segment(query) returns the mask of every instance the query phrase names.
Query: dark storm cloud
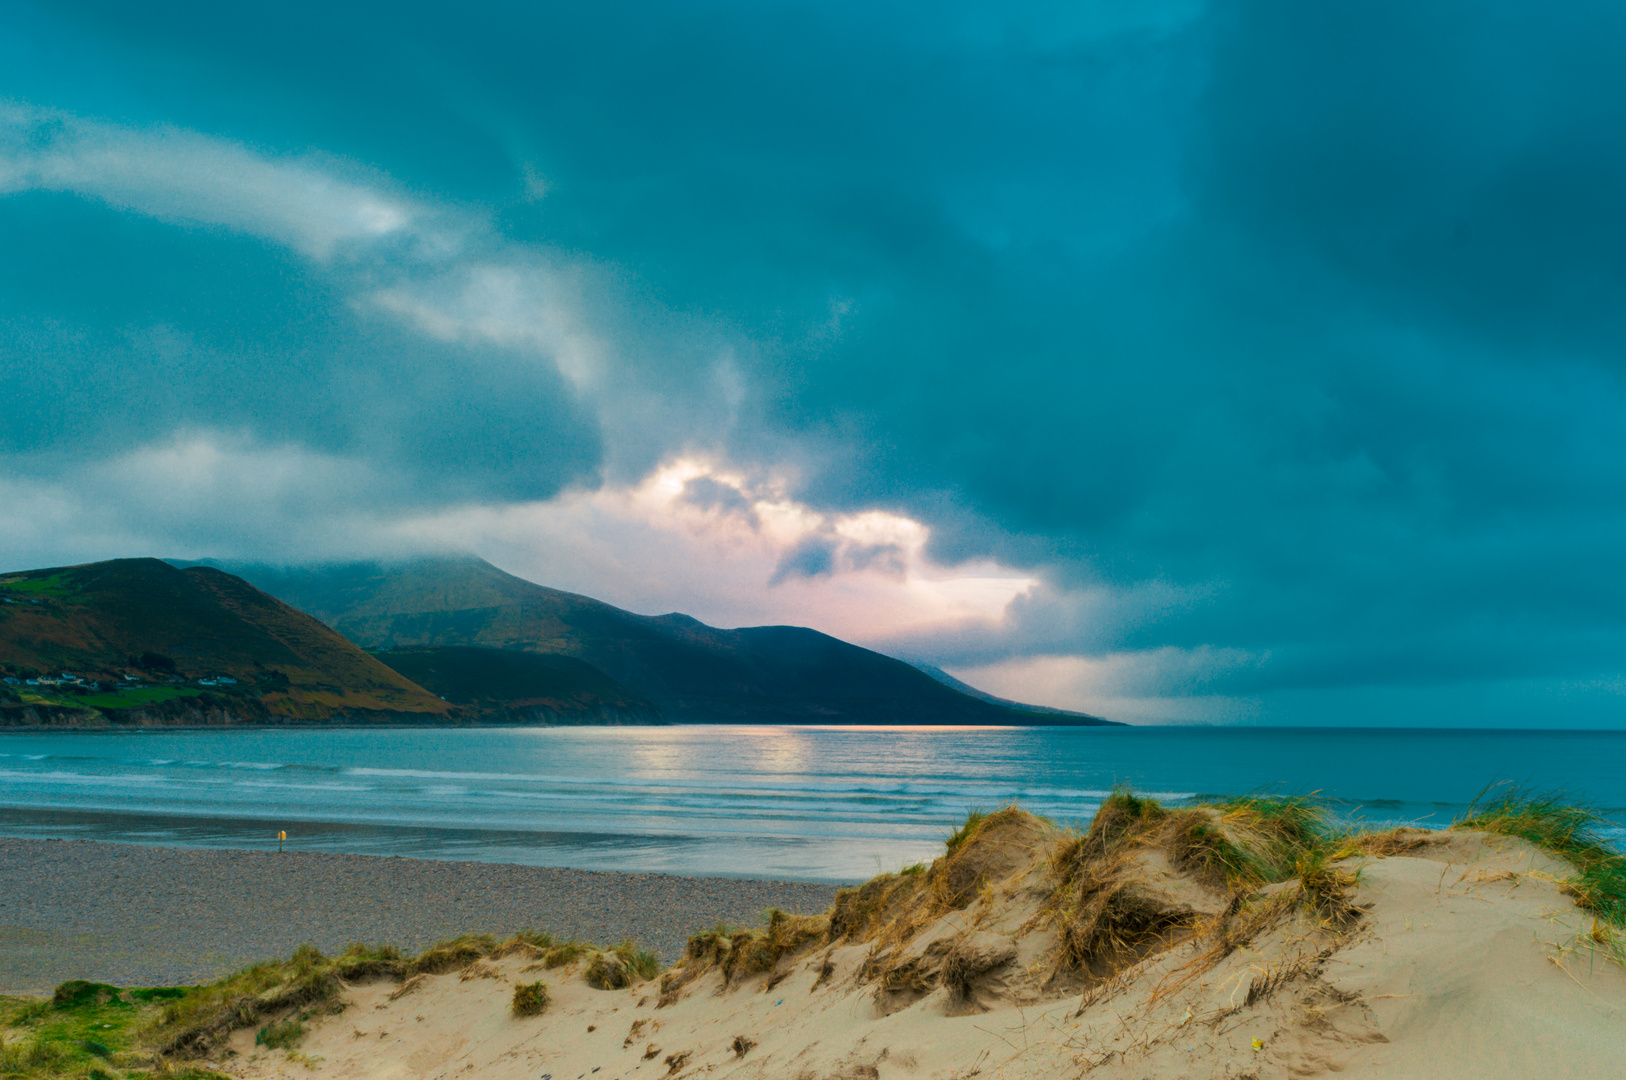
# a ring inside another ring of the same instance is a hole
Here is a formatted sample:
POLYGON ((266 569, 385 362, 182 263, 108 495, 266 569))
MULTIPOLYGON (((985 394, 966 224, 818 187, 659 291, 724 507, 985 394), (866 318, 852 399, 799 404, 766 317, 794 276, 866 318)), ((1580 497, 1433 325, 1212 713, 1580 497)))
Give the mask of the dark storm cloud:
POLYGON ((780 560, 770 580, 770 585, 777 585, 794 578, 815 578, 831 574, 835 570, 837 545, 831 538, 814 536, 803 539, 792 547, 780 560))
MULTIPOLYGON (((0 440, 15 473, 70 487, 76 465, 200 430, 317 455, 376 478, 349 494, 382 515, 403 506, 542 498, 605 478, 634 479, 665 456, 696 446, 750 467, 794 466, 798 499, 827 510, 893 509, 930 524, 939 562, 994 558, 1045 577, 1000 633, 921 638, 943 662, 976 663, 1039 653, 1245 656, 1216 668, 1169 663, 1161 692, 1245 695, 1523 679, 1560 683, 1618 678, 1626 605, 1615 556, 1626 542, 1626 304, 1626 70, 1617 62, 1626 16, 1607 4, 1252 2, 1214 4, 836 5, 13 5, 0 44, 0 93, 28 112, 0 145, 0 359, 7 371, 0 440), (109 142, 169 161, 173 170, 106 178, 109 142), (218 160, 253 182, 205 185, 218 160)), ((775 582, 861 568, 816 536, 782 559, 775 582)), ((719 490, 694 488, 689 501, 728 512, 719 490)))
POLYGON ((740 489, 705 476, 689 479, 684 485, 681 497, 684 502, 704 509, 741 517, 756 527, 758 520, 751 501, 740 489))

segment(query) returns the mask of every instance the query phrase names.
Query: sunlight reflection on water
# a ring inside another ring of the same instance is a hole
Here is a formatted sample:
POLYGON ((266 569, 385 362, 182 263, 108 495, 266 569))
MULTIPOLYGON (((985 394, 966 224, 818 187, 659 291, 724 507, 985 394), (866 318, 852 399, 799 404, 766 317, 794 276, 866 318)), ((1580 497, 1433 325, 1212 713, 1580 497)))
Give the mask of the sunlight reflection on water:
POLYGON ((686 726, 613 728, 248 730, 0 734, 0 834, 76 836, 196 846, 266 847, 284 826, 300 845, 335 850, 625 870, 849 881, 930 856, 968 809, 1014 801, 1063 823, 1088 822, 1103 796, 1118 784, 1171 799, 1262 790, 1320 794, 1341 814, 1374 823, 1448 823, 1488 782, 1500 779, 1572 791, 1614 813, 1626 804, 1626 733, 1179 728, 1102 729, 730 727, 686 726))

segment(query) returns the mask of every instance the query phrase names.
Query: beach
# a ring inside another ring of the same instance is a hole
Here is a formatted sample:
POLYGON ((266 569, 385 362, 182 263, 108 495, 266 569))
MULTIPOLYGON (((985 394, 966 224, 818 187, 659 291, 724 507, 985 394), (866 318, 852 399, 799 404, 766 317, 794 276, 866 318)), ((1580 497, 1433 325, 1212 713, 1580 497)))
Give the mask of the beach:
POLYGON ((286 955, 305 941, 333 953, 353 942, 386 943, 414 951, 461 932, 484 932, 500 936, 528 928, 605 945, 633 937, 669 962, 678 957, 689 934, 721 922, 754 927, 768 908, 814 912, 829 907, 836 885, 547 868, 329 853, 183 849, 97 842, 0 838, 0 993, 44 993, 66 979, 80 978, 126 986, 182 985, 207 980, 254 962, 286 955))
POLYGON ((942 858, 907 874, 878 876, 823 915, 785 918, 754 934, 704 935, 680 965, 650 978, 634 976, 613 956, 579 956, 522 941, 388 972, 359 961, 347 980, 300 983, 296 965, 268 992, 255 982, 170 1028, 159 1041, 240 1080, 297 1080, 316 1068, 339 1077, 645 1080, 649 1077, 736 1077, 740 1080, 925 1080, 1192 1077, 1281 1080, 1332 1074, 1357 1080, 1594 1080, 1626 1071, 1626 982, 1614 936, 1566 892, 1571 866, 1523 840, 1485 832, 1399 830, 1320 850, 1332 863, 1299 851, 1304 876, 1234 892, 1200 853, 1268 852, 1273 819, 1241 810, 1166 811, 1127 797, 1086 838, 1011 808, 972 822, 942 858), (271 1045, 279 1021, 297 1048, 271 1045))
POLYGON ((969 818, 936 858, 836 895, 835 886, 607 873, 350 855, 171 849, 81 841, 0 840, 0 926, 12 990, 41 989, 72 975, 120 983, 190 982, 253 960, 275 961, 157 1005, 148 992, 65 986, 51 1003, 8 1003, 11 1040, 73 1029, 94 1034, 27 1044, 43 1055, 107 1059, 122 1067, 197 1065, 238 1080, 297 1080, 317 1068, 338 1077, 646 1080, 649 1076, 829 1080, 1038 1080, 1087 1074, 1109 1080, 1210 1076, 1278 1080, 1334 1073, 1357 1080, 1590 1080, 1626 1071, 1626 956, 1619 936, 1620 858, 1585 832, 1544 829, 1576 819, 1560 805, 1508 800, 1459 828, 1335 834, 1309 803, 1264 797, 1179 809, 1125 793, 1113 797, 1085 832, 1058 826, 1014 806, 969 818), (672 961, 682 939, 721 920, 737 928, 698 933, 673 965, 626 948, 586 950, 558 940, 640 938, 672 961), (408 955, 341 948, 350 941, 393 942, 411 951, 469 929, 494 934, 408 955), (497 940, 525 926, 554 933, 497 940), (293 953, 306 940, 329 954, 293 953), (794 913, 761 921, 770 905, 794 913))

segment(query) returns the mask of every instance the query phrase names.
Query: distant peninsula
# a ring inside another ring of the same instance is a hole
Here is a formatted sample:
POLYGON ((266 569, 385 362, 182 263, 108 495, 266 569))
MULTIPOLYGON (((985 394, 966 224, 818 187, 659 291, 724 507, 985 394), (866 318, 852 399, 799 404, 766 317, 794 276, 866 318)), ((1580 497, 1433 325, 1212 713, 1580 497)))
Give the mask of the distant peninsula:
POLYGON ((0 574, 0 727, 289 725, 294 724, 514 724, 749 723, 956 725, 1104 725, 1102 718, 995 699, 942 675, 802 627, 713 628, 682 614, 645 616, 520 579, 474 557, 446 557, 394 564, 361 563, 305 568, 132 559, 0 574))

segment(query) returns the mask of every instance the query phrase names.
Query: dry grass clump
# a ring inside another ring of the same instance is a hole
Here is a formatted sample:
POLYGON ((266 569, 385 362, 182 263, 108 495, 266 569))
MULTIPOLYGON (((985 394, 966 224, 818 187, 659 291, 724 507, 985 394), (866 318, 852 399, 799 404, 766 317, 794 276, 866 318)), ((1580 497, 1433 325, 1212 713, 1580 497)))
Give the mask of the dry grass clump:
POLYGON ((399 980, 409 973, 410 961, 398 948, 388 945, 369 946, 358 943, 351 945, 333 961, 334 974, 348 983, 360 983, 383 978, 399 980))
POLYGON ((1077 875, 1057 899, 1054 918, 1061 935, 1058 963, 1061 968, 1102 979, 1186 937, 1198 920, 1198 914, 1190 908, 1172 904, 1131 877, 1111 874, 1097 875, 1087 872, 1077 875))
POLYGON ((922 930, 944 914, 967 908, 995 884, 1033 867, 1036 856, 1056 833, 1054 826, 1012 804, 991 813, 973 809, 964 824, 945 841, 945 854, 926 867, 909 873, 880 875, 859 888, 841 890, 829 915, 829 942, 873 942, 871 957, 862 970, 864 978, 878 981, 884 989, 897 992, 921 992, 940 978, 943 956, 915 956, 903 947, 922 930))
POLYGON ((596 988, 606 990, 623 989, 635 983, 653 978, 660 970, 659 958, 651 952, 642 949, 629 940, 621 943, 610 950, 593 953, 584 973, 585 980, 596 988))
POLYGON ((1325 812, 1305 797, 1252 795, 1215 804, 1218 815, 1214 822, 1219 835, 1210 839, 1206 854, 1210 867, 1221 871, 1228 886, 1234 889, 1253 887, 1284 881, 1295 876, 1300 859, 1308 852, 1325 851, 1335 842, 1335 835, 1327 826, 1325 812))
POLYGON ((884 940, 894 944, 908 938, 933 919, 950 911, 966 908, 990 883, 1004 879, 1027 866, 1055 828, 1012 804, 991 813, 973 809, 964 824, 945 841, 946 853, 927 866, 912 866, 898 874, 881 874, 859 887, 841 890, 829 915, 829 940, 836 941, 884 940))
POLYGON ((1171 813, 1154 800, 1116 790, 1103 804, 1087 833, 1068 836, 1053 848, 1049 863, 1055 884, 1045 906, 1046 918, 1061 933, 1055 968, 1102 979, 1188 935, 1198 916, 1190 907, 1174 903, 1145 884, 1137 856, 1142 848, 1153 845, 1169 831, 1171 813))
POLYGON ((527 1017, 539 1015, 546 1009, 550 1002, 550 996, 546 983, 539 981, 532 983, 515 985, 511 1008, 512 1014, 516 1017, 527 1017))
POLYGON ((1166 818, 1169 813, 1157 800, 1135 795, 1126 789, 1119 788, 1113 791, 1103 802, 1091 824, 1085 839, 1090 847, 1103 854, 1118 846, 1124 838, 1145 833, 1152 827, 1166 818))
POLYGON ((855 888, 845 888, 838 892, 830 914, 830 935, 832 940, 862 941, 878 934, 887 921, 887 917, 919 896, 923 892, 931 870, 923 872, 905 875, 882 874, 855 888))
POLYGON ((1351 899, 1351 892, 1358 879, 1354 872, 1334 865, 1325 850, 1311 849, 1302 853, 1295 865, 1295 874, 1299 882, 1299 896, 1303 906, 1313 913, 1325 928, 1342 930, 1359 919, 1361 912, 1351 899))
POLYGON ((1035 854, 1055 832, 1054 827, 1017 806, 1011 805, 989 814, 979 816, 975 811, 951 840, 957 841, 916 880, 923 880, 928 891, 932 917, 968 906, 987 885, 1004 879, 1029 865, 1035 854))
POLYGON ((804 916, 790 915, 773 908, 769 913, 767 930, 760 932, 745 931, 734 935, 730 941, 725 968, 725 980, 732 982, 757 974, 771 972, 785 956, 794 954, 808 947, 822 943, 828 938, 831 922, 829 915, 804 916))
POLYGON ((143 1035, 160 1056, 200 1057, 223 1045, 234 1029, 254 1025, 260 1018, 292 1010, 332 1005, 342 987, 333 965, 313 945, 301 946, 287 961, 258 964, 210 985, 194 989, 182 997, 168 1002, 143 1035))
POLYGON ((550 970, 558 968, 575 962, 593 951, 590 946, 575 940, 558 940, 545 932, 523 931, 514 935, 498 946, 490 955, 490 959, 500 959, 507 956, 523 953, 550 970))
POLYGON ((1176 828, 1169 831, 1169 853, 1176 866, 1194 875, 1201 881, 1215 888, 1233 890, 1258 886, 1267 882, 1270 875, 1251 854, 1233 841, 1221 823, 1218 813, 1196 811, 1182 814, 1176 828))
POLYGON ((568 941, 553 946, 546 951, 542 960, 545 967, 551 970, 577 961, 589 952, 589 947, 580 942, 568 941))
POLYGON ((1120 790, 1107 797, 1087 833, 1066 838, 1055 848, 1049 864, 1056 883, 1045 909, 1051 925, 1061 932, 1055 973, 1070 972, 1102 980, 1153 954, 1206 933, 1214 939, 1206 955, 1218 960, 1299 905, 1313 914, 1325 928, 1343 930, 1360 915, 1349 898, 1355 875, 1335 863, 1355 852, 1326 823, 1323 810, 1306 798, 1254 795, 1189 809, 1171 810, 1153 800, 1120 790), (1223 915, 1204 914, 1148 880, 1144 860, 1156 851, 1209 889, 1228 895, 1223 915), (1298 887, 1257 900, 1260 889, 1295 879, 1298 887))
POLYGON ((727 960, 733 937, 739 932, 723 923, 719 923, 713 928, 691 936, 686 944, 685 960, 706 965, 721 965, 727 960))
POLYGON ((498 948, 498 941, 490 935, 480 934, 466 934, 440 942, 426 950, 413 960, 405 970, 404 974, 439 974, 460 969, 477 960, 487 957, 498 948))
POLYGON ((1380 858, 1409 854, 1434 843, 1440 834, 1426 829, 1401 826, 1388 831, 1360 833, 1347 838, 1346 845, 1351 854, 1380 858))
POLYGON ((725 986, 754 975, 772 972, 783 958, 829 941, 831 933, 831 917, 827 914, 811 916, 791 915, 777 909, 769 909, 767 929, 760 931, 734 929, 722 924, 691 937, 686 946, 684 964, 662 979, 662 1004, 674 1002, 682 988, 705 971, 721 969, 725 986))
POLYGON ((1478 803, 1452 828, 1482 831, 1521 838, 1569 862, 1578 872, 1563 885, 1575 898, 1578 905, 1617 926, 1626 926, 1626 858, 1604 839, 1601 831, 1609 824, 1598 812, 1555 793, 1530 792, 1511 786, 1500 795, 1482 805, 1478 803))

